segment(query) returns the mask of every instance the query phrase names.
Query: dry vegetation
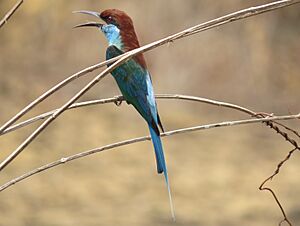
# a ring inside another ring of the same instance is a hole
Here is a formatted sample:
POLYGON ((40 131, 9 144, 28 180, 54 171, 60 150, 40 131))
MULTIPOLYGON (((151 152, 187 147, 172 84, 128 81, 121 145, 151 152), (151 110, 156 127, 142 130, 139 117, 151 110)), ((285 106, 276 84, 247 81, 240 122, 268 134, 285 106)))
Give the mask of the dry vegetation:
MULTIPOLYGON (((299 53, 300 19, 299 6, 290 7, 237 22, 188 38, 150 52, 146 56, 152 76, 156 93, 180 93, 227 101, 246 106, 256 111, 273 112, 279 114, 299 113, 299 53)), ((87 9, 100 11, 107 8, 119 8, 129 13, 134 20, 141 42, 145 44, 188 27, 242 8, 266 2, 233 0, 215 2, 207 0, 139 1, 58 1, 33 0, 25 2, 9 23, 0 30, 0 98, 1 104, 0 125, 33 99, 65 77, 89 65, 103 60, 106 47, 106 42, 100 33, 94 30, 75 31, 70 28, 83 19, 70 13, 74 10, 87 9)), ((1 193, 0 206, 0 225, 18 226, 53 225, 171 225, 166 189, 162 178, 156 174, 151 142, 146 142, 128 146, 89 157, 40 174, 1 193)), ((248 225, 274 225, 282 219, 280 212, 269 195, 258 191, 258 186, 275 169, 277 164, 292 147, 273 131, 260 124, 211 130, 164 138, 164 144, 168 162, 178 225, 248 225)), ((132 108, 123 103, 120 107, 110 104, 79 109, 66 113, 51 126, 12 164, 4 170, 0 179, 1 185, 13 177, 57 158, 125 139, 148 134, 145 124, 132 108)), ((205 105, 178 101, 160 100, 158 104, 162 119, 167 130, 200 124, 244 118, 241 113, 205 105)), ((297 152, 271 184, 282 202, 291 221, 296 225, 300 224, 299 183, 300 158, 297 152)), ((92 76, 88 76, 64 89, 29 115, 49 110, 62 104, 92 76)), ((0 158, 7 156, 33 129, 34 125, 0 138, 0 158)), ((119 94, 113 79, 108 77, 85 95, 84 99, 109 97, 119 94)), ((12 6, 11 1, 1 0, 0 5, 0 16, 12 6)), ((299 120, 287 124, 299 131, 300 127, 299 120)))

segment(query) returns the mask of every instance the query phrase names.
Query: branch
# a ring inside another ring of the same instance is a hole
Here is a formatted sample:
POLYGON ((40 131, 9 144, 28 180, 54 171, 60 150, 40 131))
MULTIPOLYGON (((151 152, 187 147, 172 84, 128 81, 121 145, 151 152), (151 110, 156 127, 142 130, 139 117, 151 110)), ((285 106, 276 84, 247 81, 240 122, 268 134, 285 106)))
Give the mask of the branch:
POLYGON ((1 20, 0 23, 0 28, 5 24, 6 24, 13 14, 14 14, 24 1, 23 0, 19 0, 13 7, 13 8, 10 9, 1 20))
POLYGON ((289 131, 295 135, 299 138, 300 138, 300 136, 299 132, 298 132, 295 130, 290 128, 285 125, 282 124, 278 122, 273 122, 276 124, 284 128, 289 131))
POLYGON ((18 146, 16 150, 12 152, 9 156, 0 163, 0 171, 1 171, 12 161, 34 140, 45 128, 61 114, 67 109, 77 100, 85 93, 90 89, 115 68, 134 55, 135 52, 130 53, 132 54, 128 54, 118 60, 98 75, 82 89, 61 107, 56 111, 46 120, 31 134, 24 140, 20 146, 18 146))
MULTIPOLYGON (((135 143, 142 142, 147 140, 151 140, 150 136, 142 136, 144 137, 135 138, 115 143, 93 149, 73 155, 66 157, 60 159, 42 166, 13 179, 6 183, 0 186, 0 192, 15 184, 32 176, 39 173, 68 162, 88 156, 94 154, 107 150, 109 150, 118 147, 124 146, 135 143)), ((251 119, 232 121, 227 121, 223 122, 204 125, 197 126, 174 130, 163 133, 161 133, 161 137, 169 136, 186 133, 188 132, 197 131, 215 128, 233 126, 263 122, 273 121, 277 120, 281 120, 300 119, 300 113, 295 115, 275 116, 267 118, 251 119)))
POLYGON ((287 156, 278 164, 276 169, 273 174, 264 180, 259 187, 259 190, 264 191, 269 191, 272 195, 280 209, 282 214, 284 218, 279 224, 280 225, 284 222, 285 222, 289 225, 292 226, 291 221, 290 223, 289 219, 288 219, 283 207, 282 206, 274 191, 270 188, 265 186, 265 184, 269 181, 270 181, 279 173, 282 166, 289 160, 292 155, 297 149, 298 148, 295 148, 290 151, 289 152, 287 156))
MULTIPOLYGON (((272 3, 254 7, 252 7, 233 13, 227 15, 190 28, 183 31, 167 37, 158 41, 154 42, 139 48, 133 50, 126 53, 119 59, 97 76, 75 95, 55 112, 42 124, 15 150, 5 159, 0 163, 0 172, 23 151, 44 129, 61 114, 83 95, 115 68, 123 63, 127 60, 138 54, 145 52, 158 47, 167 43, 172 42, 178 39, 194 34, 219 26, 241 19, 256 15, 261 13, 280 8, 288 6, 300 2, 300 0, 283 0, 281 1, 277 1, 272 3)), ((15 120, 9 120, 12 122, 6 124, 0 128, 0 132, 2 132, 15 120)))
MULTIPOLYGON (((40 120, 41 120, 45 119, 49 117, 59 109, 55 109, 50 111, 49 111, 36 116, 14 125, 8 128, 1 133, 0 132, 0 136, 12 132, 16 130, 24 127, 40 120)), ((101 104, 109 103, 120 102, 124 100, 123 96, 116 96, 116 97, 104 99, 87 101, 83 102, 75 103, 70 106, 67 110, 94 105, 101 104)))
MULTIPOLYGON (((199 97, 185 95, 173 94, 157 94, 159 95, 155 95, 156 99, 174 99, 185 100, 204 103, 209 104, 216 106, 224 107, 234 109, 248 114, 252 116, 256 116, 256 112, 250 110, 244 107, 234 104, 199 97)), ((18 129, 24 127, 40 120, 42 120, 49 117, 59 109, 55 109, 50 111, 49 111, 19 123, 6 129, 4 132, 0 133, 0 136, 9 133, 18 129)), ((97 100, 94 100, 76 103, 72 104, 67 110, 83 107, 101 104, 114 103, 120 103, 125 100, 123 96, 115 96, 115 97, 97 100)))
MULTIPOLYGON (((263 13, 269 11, 289 6, 300 2, 300 0, 283 0, 259 6, 252 7, 232 13, 222 17, 200 24, 177 33, 139 48, 131 51, 137 51, 136 54, 145 52, 157 47, 176 40, 182 38, 198 33, 202 31, 206 30, 232 22, 241 19, 263 13)), ((129 51, 120 56, 114 58, 110 60, 99 63, 82 70, 79 72, 72 75, 58 84, 53 87, 28 105, 24 108, 12 118, 3 125, 0 129, 0 134, 24 115, 33 108, 48 97, 69 83, 78 78, 103 66, 113 62, 130 53, 129 51)))
MULTIPOLYGON (((172 94, 161 94, 156 96, 157 99, 176 99, 192 101, 204 103, 228 108, 240 111, 248 114, 254 117, 258 118, 262 118, 263 116, 251 110, 241 106, 235 104, 218 101, 205 98, 184 95, 172 94)), ((114 103, 120 103, 125 99, 121 96, 116 96, 116 97, 104 99, 87 101, 73 104, 67 109, 71 109, 99 104, 114 103)), ((0 136, 18 129, 33 123, 51 116, 57 109, 54 110, 50 111, 34 117, 22 122, 10 127, 3 132, 0 136)), ((297 142, 288 136, 288 134, 278 128, 274 123, 279 125, 288 130, 298 135, 297 131, 293 130, 285 125, 275 122, 267 121, 269 122, 262 122, 274 130, 282 136, 295 147, 299 149, 297 142)))
POLYGON ((93 71, 110 63, 114 62, 117 58, 119 59, 120 57, 117 57, 110 60, 99 63, 86 68, 72 75, 59 83, 51 88, 33 101, 24 108, 8 121, 0 128, 0 134, 1 134, 10 126, 32 109, 47 98, 68 84, 77 79, 87 74, 88 73, 93 71))

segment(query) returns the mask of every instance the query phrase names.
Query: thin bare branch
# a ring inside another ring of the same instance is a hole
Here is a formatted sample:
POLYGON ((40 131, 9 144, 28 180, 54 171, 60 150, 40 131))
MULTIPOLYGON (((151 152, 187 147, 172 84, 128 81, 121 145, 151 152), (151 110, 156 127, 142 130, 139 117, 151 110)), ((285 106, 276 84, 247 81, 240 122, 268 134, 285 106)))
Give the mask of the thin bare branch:
POLYGON ((98 75, 82 89, 66 103, 56 111, 46 120, 31 134, 25 139, 19 147, 15 150, 5 159, 0 163, 0 171, 1 171, 12 161, 34 140, 45 128, 61 114, 67 109, 77 100, 85 93, 90 89, 115 68, 121 64, 126 60, 134 55, 135 52, 130 53, 132 54, 127 54, 127 55, 118 60, 98 75))
POLYGON ((22 4, 25 1, 23 0, 19 0, 4 16, 1 20, 0 23, 0 28, 5 24, 6 24, 11 17, 17 10, 22 4))
POLYGON ((290 127, 287 126, 282 124, 283 123, 276 122, 274 123, 280 126, 294 134, 299 138, 300 138, 300 136, 299 132, 295 130, 290 128, 290 127))
MULTIPOLYGON (((174 94, 161 94, 156 96, 157 99, 176 99, 192 101, 204 103, 233 109, 246 113, 254 117, 258 118, 262 118, 264 116, 251 110, 241 106, 235 104, 218 101, 205 98, 184 95, 174 94)), ((118 105, 125 99, 121 96, 118 96, 111 98, 82 102, 73 104, 67 109, 71 109, 75 108, 88 106, 92 105, 110 103, 119 103, 118 105)), ((0 136, 18 129, 40 120, 44 119, 51 116, 57 109, 54 110, 50 111, 29 119, 10 127, 6 130, 0 136)), ((278 122, 273 122, 269 121, 264 123, 272 129, 273 129, 282 136, 295 147, 299 148, 297 142, 288 136, 288 134, 278 128, 274 123, 279 125, 290 131, 297 132, 286 126, 278 122)))
POLYGON ((280 1, 276 1, 268 4, 252 7, 235 12, 227 15, 192 27, 177 33, 144 46, 126 53, 118 57, 112 59, 92 66, 72 75, 68 78, 56 85, 32 102, 18 113, 12 118, 3 125, 0 129, 0 134, 24 115, 38 104, 57 91, 69 83, 78 78, 94 70, 110 63, 114 62, 124 56, 131 53, 137 51, 134 55, 145 52, 158 47, 167 43, 172 42, 178 39, 193 35, 200 32, 238 20, 263 13, 269 11, 289 6, 300 2, 300 0, 282 0, 280 1))
POLYGON ((269 191, 273 197, 280 209, 284 219, 281 221, 280 221, 279 225, 280 225, 284 222, 285 222, 289 225, 292 226, 292 224, 288 218, 285 212, 283 207, 280 202, 275 192, 269 187, 265 186, 265 184, 269 181, 270 181, 279 173, 282 166, 289 160, 292 155, 297 149, 298 148, 295 148, 290 151, 289 152, 287 156, 278 164, 276 169, 273 174, 264 180, 259 187, 259 190, 264 191, 269 191))
MULTIPOLYGON (((252 116, 256 115, 256 113, 244 107, 235 104, 218 101, 205 98, 198 97, 185 95, 173 94, 159 94, 154 96, 158 99, 175 99, 191 101, 204 103, 213 105, 223 107, 234 109, 251 115, 252 116)), ((115 97, 97 100, 94 100, 77 103, 72 104, 68 109, 68 110, 76 108, 89 106, 94 105, 112 103, 120 103, 124 100, 123 96, 115 96, 115 97)), ((59 109, 55 109, 50 111, 34 117, 27 120, 19 123, 6 129, 0 136, 5 134, 11 132, 35 122, 39 121, 51 116, 54 112, 58 110, 59 109)))
MULTIPOLYGON (((135 138, 115 143, 93 149, 73 155, 72 156, 64 157, 60 159, 42 166, 13 179, 6 183, 0 186, 0 192, 17 183, 25 179, 41 172, 57 166, 65 163, 97 153, 108 150, 118 147, 140 142, 148 140, 151 140, 150 136, 145 136, 143 137, 135 138)), ((251 119, 231 121, 227 121, 223 122, 210 124, 191 127, 170 131, 163 133, 161 133, 161 137, 170 136, 178 134, 209 129, 223 127, 242 125, 263 122, 280 120, 300 119, 300 113, 296 115, 275 116, 267 118, 251 119)))
MULTIPOLYGON (((6 129, 2 134, 0 132, 0 136, 14 131, 21 128, 31 124, 38 121, 45 119, 51 116, 54 112, 58 110, 59 109, 55 109, 53 110, 52 110, 36 116, 14 125, 6 129)), ((75 109, 76 108, 94 105, 101 104, 118 102, 122 101, 125 99, 121 96, 116 96, 116 97, 104 99, 87 101, 83 102, 75 103, 70 106, 67 110, 75 109)))
MULTIPOLYGON (((32 109, 37 105, 50 96, 71 82, 87 74, 88 73, 93 71, 106 65, 106 64, 114 62, 117 58, 113 58, 113 59, 103 62, 93 65, 78 72, 74 74, 57 84, 37 98, 29 104, 8 121, 0 128, 0 134, 19 119, 32 109)), ((117 57, 118 59, 121 57, 117 57)))

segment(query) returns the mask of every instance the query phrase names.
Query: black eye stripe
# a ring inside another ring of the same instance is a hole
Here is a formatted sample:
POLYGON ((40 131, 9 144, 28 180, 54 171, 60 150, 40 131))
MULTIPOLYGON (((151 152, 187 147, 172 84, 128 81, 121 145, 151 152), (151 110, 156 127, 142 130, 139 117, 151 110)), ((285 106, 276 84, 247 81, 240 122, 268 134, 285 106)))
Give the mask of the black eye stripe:
POLYGON ((108 24, 113 24, 117 26, 118 26, 118 25, 115 20, 113 16, 109 15, 104 16, 100 17, 108 24))
POLYGON ((104 20, 109 20, 113 18, 110 16, 102 16, 100 17, 104 20))

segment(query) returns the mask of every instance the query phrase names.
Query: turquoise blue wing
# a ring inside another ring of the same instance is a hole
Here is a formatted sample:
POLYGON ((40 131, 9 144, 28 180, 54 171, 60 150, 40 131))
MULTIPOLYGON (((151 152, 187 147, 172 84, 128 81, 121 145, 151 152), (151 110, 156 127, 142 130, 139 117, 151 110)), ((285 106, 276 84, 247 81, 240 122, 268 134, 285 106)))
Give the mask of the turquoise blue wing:
MULTIPOLYGON (((152 125, 155 131, 159 134, 159 131, 157 125, 160 121, 158 115, 150 76, 147 70, 140 66, 134 59, 130 59, 115 69, 111 72, 117 83, 122 94, 128 103, 132 104, 147 122, 152 125)), ((110 59, 124 53, 114 45, 109 46, 106 52, 106 59, 110 59)))

